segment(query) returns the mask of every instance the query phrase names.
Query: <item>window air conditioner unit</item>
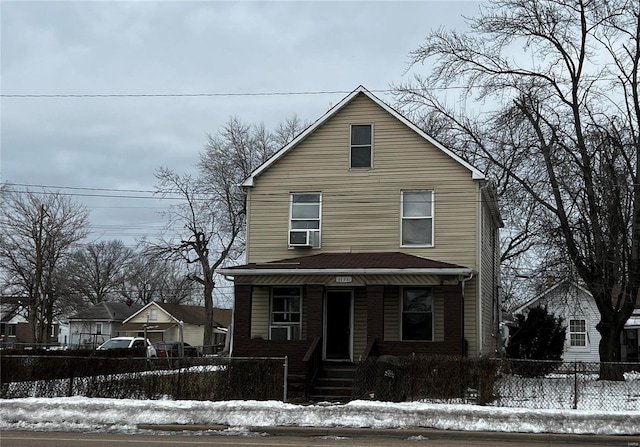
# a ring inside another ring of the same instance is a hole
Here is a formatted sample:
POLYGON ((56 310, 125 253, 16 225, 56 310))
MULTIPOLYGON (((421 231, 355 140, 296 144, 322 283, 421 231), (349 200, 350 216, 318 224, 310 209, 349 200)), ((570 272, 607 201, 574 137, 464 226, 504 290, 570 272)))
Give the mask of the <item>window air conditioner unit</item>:
POLYGON ((291 340, 293 337, 293 327, 289 326, 272 326, 270 329, 270 340, 291 340))
POLYGON ((289 230, 289 247, 305 247, 309 248, 314 246, 314 238, 317 230, 289 230))

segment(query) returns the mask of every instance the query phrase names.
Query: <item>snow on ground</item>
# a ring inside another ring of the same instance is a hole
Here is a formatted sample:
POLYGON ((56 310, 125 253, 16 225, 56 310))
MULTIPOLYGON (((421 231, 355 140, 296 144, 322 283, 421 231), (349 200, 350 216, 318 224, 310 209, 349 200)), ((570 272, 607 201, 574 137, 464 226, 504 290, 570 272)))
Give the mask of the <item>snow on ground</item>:
POLYGON ((394 403, 374 401, 356 401, 346 404, 295 405, 276 401, 222 401, 125 400, 78 397, 63 398, 42 398, 0 399, 0 430, 65 431, 96 431, 135 432, 140 424, 223 424, 241 433, 249 428, 284 426, 402 428, 419 427, 449 430, 614 435, 622 434, 635 435, 640 434, 640 411, 601 412, 590 410, 544 410, 463 405, 419 403, 394 403))

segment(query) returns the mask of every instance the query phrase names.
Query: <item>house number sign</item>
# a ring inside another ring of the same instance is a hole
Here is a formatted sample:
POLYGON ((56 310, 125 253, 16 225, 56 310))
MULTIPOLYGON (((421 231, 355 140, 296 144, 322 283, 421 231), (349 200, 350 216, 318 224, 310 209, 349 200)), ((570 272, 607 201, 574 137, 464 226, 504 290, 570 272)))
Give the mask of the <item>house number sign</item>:
POLYGON ((334 280, 338 283, 351 283, 352 281, 352 276, 337 276, 334 280))

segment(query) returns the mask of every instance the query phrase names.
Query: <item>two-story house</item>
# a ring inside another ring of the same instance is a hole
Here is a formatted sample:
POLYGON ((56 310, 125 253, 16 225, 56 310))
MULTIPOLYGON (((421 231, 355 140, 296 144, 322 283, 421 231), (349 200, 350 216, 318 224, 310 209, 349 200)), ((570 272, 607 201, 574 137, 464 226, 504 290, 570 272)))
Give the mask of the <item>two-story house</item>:
POLYGON ((247 264, 222 269, 218 272, 234 278, 235 298, 232 356, 288 356, 290 373, 310 380, 321 362, 355 362, 370 355, 447 355, 470 356, 492 355, 496 351, 499 319, 499 229, 502 225, 495 194, 483 173, 450 151, 363 87, 359 87, 252 173, 243 183, 247 193, 247 264))

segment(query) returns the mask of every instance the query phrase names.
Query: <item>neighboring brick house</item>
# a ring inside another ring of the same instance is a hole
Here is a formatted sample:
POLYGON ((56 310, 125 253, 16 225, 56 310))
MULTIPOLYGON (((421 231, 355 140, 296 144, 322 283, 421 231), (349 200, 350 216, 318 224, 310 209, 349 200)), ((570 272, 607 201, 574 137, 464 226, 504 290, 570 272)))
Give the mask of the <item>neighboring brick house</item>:
POLYGON ((35 344, 34 339, 33 326, 29 322, 27 317, 30 298, 26 297, 0 296, 0 348, 13 348, 57 345, 57 336, 60 324, 58 322, 54 322, 51 327, 51 333, 47 335, 46 340, 42 343, 35 344))
POLYGON ((251 174, 243 183, 247 193, 247 265, 223 268, 218 272, 234 279, 235 297, 232 356, 288 356, 290 373, 309 381, 323 362, 355 362, 370 355, 442 354, 477 357, 496 353, 499 318, 499 229, 502 225, 494 191, 482 172, 452 153, 363 87, 359 87, 251 174))

